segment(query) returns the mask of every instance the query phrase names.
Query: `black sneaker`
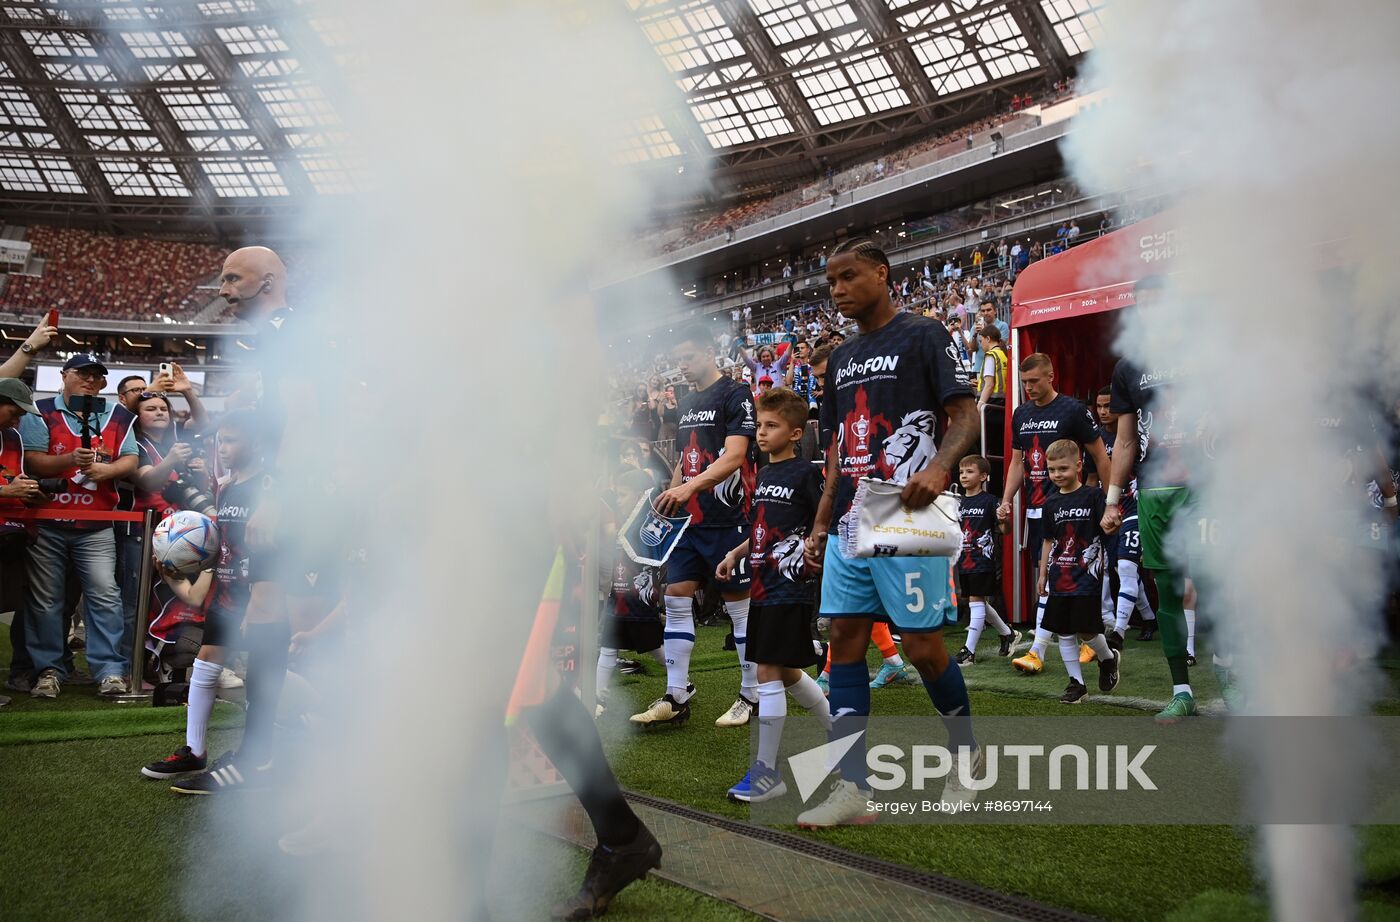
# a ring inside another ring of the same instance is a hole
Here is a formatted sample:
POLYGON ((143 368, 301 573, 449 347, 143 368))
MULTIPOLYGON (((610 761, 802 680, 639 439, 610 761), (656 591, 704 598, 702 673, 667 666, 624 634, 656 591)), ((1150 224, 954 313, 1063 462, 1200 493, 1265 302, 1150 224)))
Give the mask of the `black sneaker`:
POLYGON ((601 845, 594 849, 580 890, 572 897, 554 906, 550 918, 572 920, 590 919, 605 914, 612 899, 629 884, 646 876, 649 871, 660 866, 662 850, 656 839, 645 826, 641 826, 633 842, 611 849, 601 845))
POLYGON ((1105 636, 1108 646, 1115 651, 1122 651, 1125 637, 1115 629, 1107 632, 1105 636))
POLYGON ((1063 704, 1078 704, 1087 694, 1087 690, 1084 684, 1071 678, 1069 683, 1059 700, 1063 704))
POLYGON ((244 790, 258 786, 266 780, 271 764, 259 768, 251 765, 245 760, 240 760, 237 753, 230 752, 211 763, 206 771, 177 782, 171 786, 171 790, 185 795, 204 795, 219 794, 234 790, 244 790))
POLYGON ((1022 632, 1013 629, 1010 633, 999 637, 999 643, 998 656, 1007 657, 1011 655, 1015 646, 1023 636, 1022 632))
POLYGON ((1122 655, 1119 650, 1113 650, 1114 657, 1111 661, 1099 660, 1099 688, 1101 692, 1106 693, 1112 692, 1116 687, 1120 679, 1119 667, 1122 655))
POLYGON ((1197 663, 1196 657, 1194 655, 1188 654, 1186 658, 1186 665, 1189 667, 1194 667, 1197 663))
POLYGON ((620 673, 624 675, 641 675, 646 673, 640 661, 629 659, 619 658, 617 661, 617 667, 620 673))
POLYGON ((1150 641, 1155 639, 1155 621, 1149 623, 1142 627, 1136 639, 1139 641, 1150 641))
POLYGON ((965 646, 956 654, 956 662, 961 665, 975 664, 975 654, 965 646))
POLYGON ((207 757, 193 755, 191 748, 187 745, 181 747, 173 754, 161 760, 151 763, 140 770, 142 775, 155 779, 171 779, 202 772, 207 768, 207 757))

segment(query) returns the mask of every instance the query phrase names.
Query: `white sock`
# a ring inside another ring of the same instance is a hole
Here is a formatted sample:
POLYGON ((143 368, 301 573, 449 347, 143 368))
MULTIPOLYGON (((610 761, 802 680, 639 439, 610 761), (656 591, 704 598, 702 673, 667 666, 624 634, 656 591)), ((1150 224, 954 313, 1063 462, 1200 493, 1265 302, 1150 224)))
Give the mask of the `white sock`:
POLYGON ((216 695, 219 678, 222 672, 222 665, 208 661, 196 659, 191 672, 187 714, 186 742, 194 755, 201 756, 206 755, 206 733, 216 695))
POLYGON ((1188 655, 1195 656, 1196 616, 1195 610, 1185 609, 1184 613, 1187 631, 1187 635, 1186 646, 1188 655))
POLYGON ((1098 660, 1106 662, 1112 660, 1114 657, 1113 651, 1109 646, 1103 633, 1096 635, 1087 642, 1094 651, 1098 660))
POLYGON ((689 699, 686 690, 689 664, 695 641, 695 630, 691 597, 666 596, 665 600, 666 618, 663 641, 667 671, 668 692, 679 704, 689 699))
POLYGON ((1188 684, 1182 684, 1178 685, 1173 685, 1172 691, 1173 695, 1182 693, 1193 694, 1191 686, 1188 684))
POLYGON ((606 695, 612 675, 616 667, 618 658, 618 650, 614 648, 600 647, 596 671, 596 682, 595 686, 596 692, 599 697, 606 695))
POLYGON ((1146 622, 1152 622, 1156 620, 1156 616, 1151 606, 1150 601, 1145 590, 1140 592, 1137 604, 1137 609, 1142 618, 1146 622))
POLYGON ((813 678, 804 672, 797 682, 787 688, 787 692, 797 704, 819 720, 824 729, 830 730, 832 723, 830 703, 813 678))
POLYGON ((888 665, 898 668, 903 666, 904 662, 898 651, 892 655, 887 657, 883 657, 883 662, 888 665))
POLYGON ((987 618, 987 623, 997 632, 998 636, 1005 637, 1012 633, 1011 629, 990 602, 983 602, 987 618))
POLYGON ((658 647, 652 650, 646 654, 650 656, 660 664, 664 666, 666 662, 664 647, 658 647))
POLYGON ((1059 635, 1059 647, 1064 664, 1070 677, 1083 684, 1083 675, 1082 668, 1079 662, 1079 643, 1076 635, 1059 635))
POLYGON ((757 760, 771 768, 775 768, 777 764, 777 756, 787 709, 787 701, 784 687, 781 679, 758 684, 756 689, 757 695, 759 724, 758 733, 757 760))
POLYGON ((1041 626, 1048 600, 1048 595, 1038 598, 1035 635, 1031 651, 1043 660, 1046 654, 1051 641, 1054 636, 1051 632, 1044 630, 1041 626))
POLYGON ((747 629, 750 607, 750 599, 744 599, 733 602, 725 602, 724 607, 731 621, 741 673, 741 695, 750 701, 756 701, 758 684, 756 673, 756 665, 746 659, 747 629))
POLYGON ((964 644, 965 648, 975 653, 980 636, 984 629, 987 615, 985 602, 979 601, 969 601, 970 624, 964 644))
POLYGON ((1138 565, 1131 560, 1121 559, 1117 563, 1117 570, 1120 581, 1120 590, 1117 598, 1116 613, 1113 629, 1121 634, 1125 634, 1131 616, 1143 592, 1138 565))

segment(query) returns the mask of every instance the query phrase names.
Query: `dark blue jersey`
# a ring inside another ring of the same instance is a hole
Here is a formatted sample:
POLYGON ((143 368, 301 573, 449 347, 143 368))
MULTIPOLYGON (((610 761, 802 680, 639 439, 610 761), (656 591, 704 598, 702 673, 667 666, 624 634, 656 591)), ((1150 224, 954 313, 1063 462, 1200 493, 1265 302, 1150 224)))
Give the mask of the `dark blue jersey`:
POLYGON ((1105 510, 1105 493, 1101 488, 1082 485, 1072 493, 1055 492, 1044 504, 1042 521, 1046 540, 1053 541, 1048 568, 1048 591, 1051 596, 1099 596, 1103 571, 1103 556, 1101 520, 1105 510))
POLYGON ((994 572, 996 568, 997 521, 996 511, 999 504, 997 499, 985 490, 976 496, 962 497, 960 509, 961 526, 963 534, 963 544, 958 563, 958 570, 963 573, 975 573, 994 572))
POLYGON ((829 448, 834 438, 838 467, 831 528, 836 528, 850 508, 859 480, 863 477, 906 483, 912 475, 923 470, 935 456, 943 407, 950 400, 973 395, 967 370, 957 361, 957 351, 944 325, 918 315, 900 313, 880 329, 858 336, 842 344, 830 355, 820 416, 822 448, 829 448))
POLYGON ((822 490, 822 479, 815 464, 796 458, 765 466, 759 473, 755 491, 750 546, 750 562, 752 574, 751 598, 755 604, 770 605, 809 603, 812 598, 812 584, 808 581, 803 562, 803 538, 811 531, 822 490))
POLYGON ((254 579, 266 573, 266 564, 248 548, 245 535, 247 523, 257 508, 263 496, 271 487, 271 476, 258 474, 245 481, 221 483, 216 490, 217 521, 220 546, 210 596, 209 607, 240 616, 246 608, 254 579))
MULTIPOLYGON (((1122 492, 1120 499, 1120 507, 1121 513, 1124 519, 1137 513, 1136 478, 1132 477, 1122 492)), ((1116 429, 1106 429, 1100 426, 1100 433, 1103 438, 1107 455, 1112 461, 1116 440, 1116 429)), ((1106 490, 1110 484, 1110 472, 1099 473, 1100 486, 1106 490)), ((1084 458, 1086 477, 1088 472, 1094 469, 1091 457, 1086 451, 1084 458)), ((1137 446, 1130 446, 1134 451, 1137 446)))
POLYGON ((1115 367, 1111 381, 1112 394, 1110 408, 1116 414, 1134 414, 1139 441, 1135 473, 1142 489, 1189 485, 1189 471, 1198 466, 1213 450, 1212 436, 1199 414, 1190 419, 1179 403, 1174 385, 1194 376, 1196 371, 1188 363, 1144 371, 1126 360, 1120 360, 1115 367))
POLYGON ((1045 451, 1055 440, 1068 439, 1083 447, 1092 443, 1098 436, 1099 429, 1090 411, 1082 402, 1060 393, 1054 400, 1042 407, 1028 401, 1015 408, 1012 424, 1012 448, 1022 451, 1024 500, 1027 509, 1040 509, 1056 489, 1049 479, 1045 451))
POLYGON ((754 476, 756 453, 753 440, 756 430, 753 398, 747 387, 727 377, 721 377, 709 387, 689 394, 680 402, 676 441, 683 484, 697 477, 719 458, 724 451, 726 437, 743 436, 748 439, 748 448, 741 467, 713 489, 697 493, 688 503, 684 511, 692 517, 691 527, 732 527, 748 524, 748 513, 754 476))

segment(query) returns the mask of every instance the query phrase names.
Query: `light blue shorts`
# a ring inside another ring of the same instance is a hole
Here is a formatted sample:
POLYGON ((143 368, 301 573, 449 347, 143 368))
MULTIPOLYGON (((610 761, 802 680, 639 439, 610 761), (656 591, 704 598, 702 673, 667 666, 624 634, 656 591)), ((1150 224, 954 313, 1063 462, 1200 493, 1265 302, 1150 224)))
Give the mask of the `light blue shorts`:
POLYGON ((900 557, 848 558, 840 548, 840 541, 834 533, 826 546, 822 579, 821 614, 826 617, 866 617, 889 622, 901 632, 916 633, 937 631, 956 621, 957 608, 951 557, 900 557))

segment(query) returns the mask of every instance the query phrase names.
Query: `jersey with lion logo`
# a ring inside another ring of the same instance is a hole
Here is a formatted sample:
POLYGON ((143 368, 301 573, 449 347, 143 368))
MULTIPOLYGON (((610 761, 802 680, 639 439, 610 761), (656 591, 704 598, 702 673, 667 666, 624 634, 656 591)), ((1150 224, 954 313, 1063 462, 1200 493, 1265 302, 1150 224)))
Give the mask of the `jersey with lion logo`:
POLYGON ((951 398, 973 395, 968 373, 957 361, 956 348, 942 323, 903 312, 879 329, 856 337, 838 347, 829 360, 820 419, 822 445, 829 447, 834 439, 838 466, 832 526, 839 524, 848 513, 861 477, 904 483, 927 466, 936 454, 943 404, 951 398))
POLYGON ((822 490, 822 480, 814 464, 796 458, 765 466, 758 474, 750 539, 751 598, 754 604, 769 605, 806 604, 812 601, 812 587, 803 560, 803 540, 812 527, 822 490))

